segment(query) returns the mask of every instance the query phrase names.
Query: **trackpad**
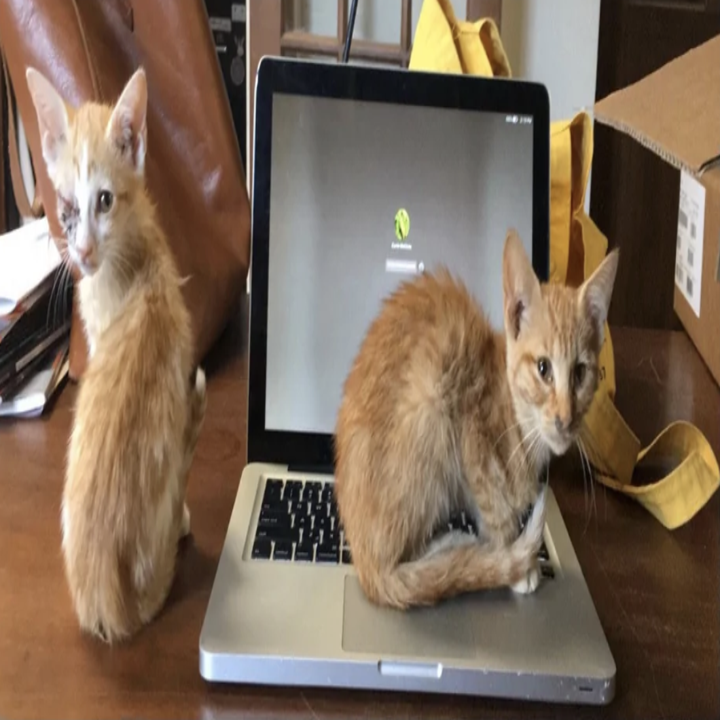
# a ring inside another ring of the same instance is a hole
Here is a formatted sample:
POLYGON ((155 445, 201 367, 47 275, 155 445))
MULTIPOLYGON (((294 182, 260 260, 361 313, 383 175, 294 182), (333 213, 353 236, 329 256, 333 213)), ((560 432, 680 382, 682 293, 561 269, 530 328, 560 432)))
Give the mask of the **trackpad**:
POLYGON ((446 601, 435 607, 402 611, 376 607, 366 598, 355 575, 349 575, 345 577, 343 628, 343 649, 348 652, 366 653, 382 656, 408 656, 434 658, 475 658, 475 642, 468 598, 446 601))

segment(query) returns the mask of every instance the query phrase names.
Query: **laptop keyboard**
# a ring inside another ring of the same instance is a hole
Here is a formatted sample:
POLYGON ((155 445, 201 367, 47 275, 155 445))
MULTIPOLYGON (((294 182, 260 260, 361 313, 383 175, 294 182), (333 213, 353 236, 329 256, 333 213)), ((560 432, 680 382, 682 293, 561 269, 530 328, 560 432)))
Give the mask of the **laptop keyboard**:
POLYGON ((333 494, 333 484, 314 481, 267 479, 252 550, 252 558, 281 561, 292 561, 300 563, 352 564, 351 551, 345 542, 343 529, 338 519, 337 507, 333 494))
MULTIPOLYGON (((253 559, 287 562, 338 565, 352 565, 352 555, 339 519, 332 483, 317 481, 266 479, 265 487, 251 554, 253 559)), ((462 512, 450 518, 446 528, 439 528, 437 534, 453 530, 459 530, 477 535, 477 529, 473 521, 462 512)), ((543 578, 553 578, 554 574, 547 547, 543 542, 538 554, 543 578)))

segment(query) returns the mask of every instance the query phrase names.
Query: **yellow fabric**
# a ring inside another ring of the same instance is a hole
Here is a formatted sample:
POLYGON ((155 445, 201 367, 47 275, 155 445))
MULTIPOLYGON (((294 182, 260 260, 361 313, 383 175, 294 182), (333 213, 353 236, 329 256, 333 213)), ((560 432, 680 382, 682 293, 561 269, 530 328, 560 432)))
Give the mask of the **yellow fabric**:
POLYGON ((510 65, 501 42, 497 27, 491 18, 475 22, 457 21, 450 0, 435 0, 423 3, 416 30, 409 66, 411 70, 494 76, 511 77, 510 65), (475 49, 479 44, 480 50, 475 49))
MULTIPOLYGON (((704 506, 720 485, 720 467, 707 440, 695 426, 682 422, 670 424, 645 450, 625 422, 614 404, 616 386, 614 354, 608 326, 600 358, 600 385, 583 425, 581 437, 598 481, 610 488, 635 499, 666 527, 672 530, 687 522, 704 506), (637 466, 658 466, 671 460, 674 468, 666 477, 650 484, 633 484, 637 466)), ((551 123, 550 280, 577 287, 596 269, 606 255, 608 242, 584 209, 584 200, 593 154, 593 121, 582 111, 570 119, 551 123)), ((413 70, 513 77, 496 25, 489 19, 473 22, 457 21, 449 0, 423 0, 409 67, 413 70)))

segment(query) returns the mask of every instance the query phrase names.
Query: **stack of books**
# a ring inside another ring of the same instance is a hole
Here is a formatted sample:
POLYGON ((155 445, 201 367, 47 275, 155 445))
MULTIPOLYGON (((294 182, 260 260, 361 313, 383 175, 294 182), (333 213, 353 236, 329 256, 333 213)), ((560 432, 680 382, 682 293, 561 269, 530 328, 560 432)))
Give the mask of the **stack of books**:
POLYGON ((68 373, 68 359, 69 337, 72 308, 72 281, 67 268, 62 264, 60 255, 49 234, 47 219, 43 218, 29 223, 12 232, 0 235, 0 417, 35 417, 42 414, 60 389, 68 373))

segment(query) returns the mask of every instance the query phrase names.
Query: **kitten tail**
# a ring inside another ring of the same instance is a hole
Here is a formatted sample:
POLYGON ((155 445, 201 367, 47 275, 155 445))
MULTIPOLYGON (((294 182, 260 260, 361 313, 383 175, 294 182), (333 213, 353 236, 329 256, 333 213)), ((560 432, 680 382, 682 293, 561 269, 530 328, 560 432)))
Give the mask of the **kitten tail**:
POLYGON ((81 628, 109 644, 123 640, 134 634, 141 625, 137 609, 126 599, 132 596, 127 568, 119 569, 115 562, 111 561, 112 553, 101 556, 97 555, 90 561, 94 567, 90 572, 92 591, 88 593, 76 592, 74 600, 81 628))
POLYGON ((413 606, 433 605, 440 601, 463 593, 502 587, 517 587, 519 592, 532 592, 537 586, 537 553, 542 542, 545 517, 545 489, 539 495, 524 531, 512 545, 506 548, 494 549, 484 546, 472 537, 458 537, 458 543, 439 552, 431 553, 418 560, 400 564, 392 572, 370 578, 361 578, 370 597, 380 604, 403 609, 413 606), (524 582, 527 589, 521 589, 524 582))

